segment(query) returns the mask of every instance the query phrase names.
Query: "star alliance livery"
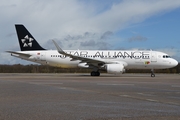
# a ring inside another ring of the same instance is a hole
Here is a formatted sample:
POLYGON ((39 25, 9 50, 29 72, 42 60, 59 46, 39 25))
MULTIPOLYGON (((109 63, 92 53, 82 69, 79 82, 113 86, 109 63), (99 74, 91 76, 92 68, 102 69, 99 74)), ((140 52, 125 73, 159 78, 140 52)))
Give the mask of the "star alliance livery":
POLYGON ((121 74, 126 71, 124 70, 127 69, 147 69, 151 70, 151 77, 155 77, 154 70, 155 69, 164 69, 174 67, 179 63, 174 59, 172 58, 167 54, 162 52, 149 50, 144 50, 146 51, 140 50, 62 50, 56 42, 54 40, 53 42, 57 49, 58 50, 47 50, 40 46, 38 42, 35 39, 23 25, 17 24, 15 26, 18 38, 21 51, 6 51, 9 52, 13 56, 37 63, 64 68, 88 68, 92 69, 91 76, 100 76, 100 72, 98 71, 104 70, 108 72, 106 73, 117 74, 121 74))

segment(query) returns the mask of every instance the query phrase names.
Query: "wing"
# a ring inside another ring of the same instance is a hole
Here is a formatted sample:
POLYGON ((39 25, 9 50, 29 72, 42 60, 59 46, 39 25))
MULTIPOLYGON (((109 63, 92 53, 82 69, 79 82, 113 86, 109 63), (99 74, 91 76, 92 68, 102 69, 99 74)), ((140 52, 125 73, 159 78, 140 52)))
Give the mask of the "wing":
POLYGON ((71 61, 80 60, 81 62, 79 63, 87 63, 87 65, 98 67, 99 67, 107 63, 104 59, 104 62, 103 60, 88 58, 80 56, 76 56, 71 54, 69 54, 63 51, 54 40, 52 40, 57 49, 58 53, 60 53, 61 54, 69 57, 72 58, 71 61))

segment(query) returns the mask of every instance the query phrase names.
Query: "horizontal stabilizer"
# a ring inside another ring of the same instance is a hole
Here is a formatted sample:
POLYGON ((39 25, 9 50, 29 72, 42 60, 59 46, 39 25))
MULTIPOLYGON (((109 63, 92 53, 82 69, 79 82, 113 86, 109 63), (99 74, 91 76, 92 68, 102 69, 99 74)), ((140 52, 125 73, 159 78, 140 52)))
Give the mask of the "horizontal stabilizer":
POLYGON ((13 56, 13 54, 25 57, 30 57, 32 55, 29 54, 21 53, 13 51, 5 51, 12 54, 13 56))

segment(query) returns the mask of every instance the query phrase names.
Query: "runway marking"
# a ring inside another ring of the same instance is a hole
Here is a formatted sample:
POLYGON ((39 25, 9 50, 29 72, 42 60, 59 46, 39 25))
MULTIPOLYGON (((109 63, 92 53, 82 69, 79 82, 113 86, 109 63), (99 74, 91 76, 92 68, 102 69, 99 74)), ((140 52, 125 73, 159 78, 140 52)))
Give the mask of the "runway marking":
POLYGON ((148 101, 157 102, 159 100, 149 99, 145 99, 148 101))
POLYGON ((134 84, 111 84, 101 83, 97 83, 97 85, 102 85, 109 86, 107 85, 114 86, 134 86, 134 84))
POLYGON ((179 103, 172 102, 168 102, 168 104, 179 105, 180 105, 179 103))
POLYGON ((147 94, 141 93, 137 93, 137 94, 145 96, 155 96, 157 95, 147 94))
POLYGON ((180 85, 171 85, 171 87, 180 87, 180 85))
POLYGON ((128 95, 121 95, 119 96, 126 97, 131 97, 128 95))
POLYGON ((30 84, 39 84, 37 85, 44 84, 51 84, 49 85, 54 84, 64 84, 62 83, 54 83, 48 82, 50 83, 46 82, 47 83, 42 82, 38 83, 40 82, 30 82, 30 84))

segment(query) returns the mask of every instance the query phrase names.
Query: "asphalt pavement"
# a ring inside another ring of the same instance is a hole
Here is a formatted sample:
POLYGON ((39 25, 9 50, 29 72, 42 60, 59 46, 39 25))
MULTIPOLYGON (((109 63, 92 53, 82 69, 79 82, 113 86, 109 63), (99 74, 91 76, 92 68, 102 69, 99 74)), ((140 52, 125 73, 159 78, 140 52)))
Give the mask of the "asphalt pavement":
POLYGON ((150 120, 154 119, 161 120, 180 120, 180 74, 156 74, 156 78, 151 78, 149 74, 129 74, 117 75, 103 74, 98 77, 93 77, 86 73, 66 74, 43 74, 5 73, 0 73, 0 120, 150 120))

